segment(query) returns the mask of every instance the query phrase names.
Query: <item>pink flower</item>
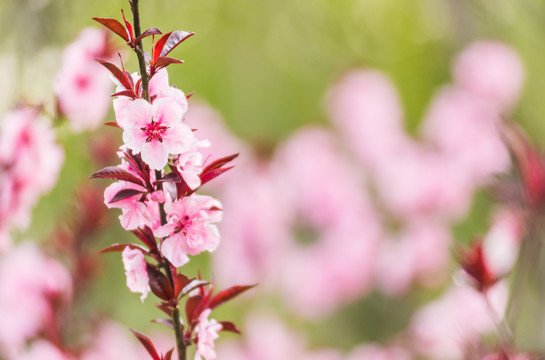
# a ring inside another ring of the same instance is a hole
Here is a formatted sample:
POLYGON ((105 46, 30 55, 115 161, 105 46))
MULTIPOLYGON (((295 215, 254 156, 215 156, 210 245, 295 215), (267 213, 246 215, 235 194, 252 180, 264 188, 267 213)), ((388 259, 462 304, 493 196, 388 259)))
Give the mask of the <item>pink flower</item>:
POLYGON ((85 349, 80 357, 81 360, 149 360, 150 356, 145 350, 132 336, 128 330, 116 323, 112 322, 102 322, 93 335, 92 343, 85 349))
POLYGON ((524 72, 521 60, 517 53, 512 49, 503 43, 492 41, 478 41, 465 48, 458 56, 454 63, 452 72, 456 84, 474 95, 491 102, 501 110, 509 109, 517 99, 521 91, 524 78, 524 72))
POLYGON ((412 357, 408 351, 400 347, 394 345, 394 346, 385 347, 380 345, 374 344, 364 344, 366 345, 361 345, 352 350, 346 359, 347 360, 410 360, 412 357))
POLYGON ((167 224, 158 228, 154 232, 155 236, 162 238, 166 237, 161 246, 161 250, 164 256, 176 266, 180 266, 184 264, 189 260, 187 255, 196 255, 206 250, 210 252, 214 251, 217 247, 219 243, 219 233, 216 225, 211 224, 221 220, 221 204, 216 200, 208 196, 203 196, 195 194, 172 203, 166 203, 164 207, 167 215, 167 224))
POLYGON ((195 360, 201 360, 203 356, 207 360, 216 359, 216 353, 214 347, 214 340, 219 337, 218 332, 222 329, 222 325, 214 319, 208 320, 208 316, 210 315, 211 311, 210 309, 206 309, 200 314, 199 318, 199 322, 196 329, 197 333, 198 339, 196 346, 195 360))
POLYGON ((142 158, 153 169, 160 170, 167 164, 169 154, 179 154, 190 149, 196 140, 190 128, 181 122, 184 111, 175 101, 167 98, 156 99, 152 104, 142 99, 131 101, 116 113, 118 123, 123 129, 123 139, 126 145, 137 154, 141 152, 142 158))
POLYGON ((133 230, 146 225, 153 229, 160 225, 159 210, 157 203, 149 200, 140 201, 141 195, 135 195, 112 203, 111 201, 118 192, 124 190, 131 189, 144 191, 144 189, 138 185, 123 181, 118 181, 107 187, 104 194, 105 204, 110 208, 118 208, 122 209, 122 213, 119 217, 122 227, 127 230, 133 230))
POLYGON ((38 340, 33 342, 29 349, 28 349, 16 359, 21 360, 45 360, 43 359, 52 360, 69 360, 73 358, 64 353, 59 349, 49 342, 44 340, 38 340))
POLYGON ((181 154, 176 162, 176 166, 183 179, 189 187, 190 189, 194 190, 201 185, 201 180, 199 176, 202 171, 203 167, 203 158, 202 154, 198 151, 197 147, 193 147, 193 148, 181 154))
POLYGON ((51 300, 66 301, 71 293, 72 286, 71 277, 68 271, 61 263, 42 254, 35 244, 26 241, 14 248, 0 262, 0 315, 0 353, 15 354, 22 349, 25 341, 37 335, 42 329, 48 325, 53 313, 51 300))
POLYGON ((147 271, 147 265, 143 252, 136 249, 132 249, 126 246, 122 253, 122 258, 125 269, 125 273, 127 278, 127 285, 131 292, 138 292, 142 293, 141 299, 142 303, 150 290, 149 283, 149 279, 147 271))
POLYGON ((106 32, 95 28, 89 28, 83 30, 75 41, 67 47, 63 54, 61 69, 55 78, 54 89, 58 99, 60 110, 69 119, 72 130, 79 131, 97 128, 105 117, 110 105, 110 95, 112 88, 110 80, 101 65, 94 60, 110 57, 107 53, 107 39, 106 32))

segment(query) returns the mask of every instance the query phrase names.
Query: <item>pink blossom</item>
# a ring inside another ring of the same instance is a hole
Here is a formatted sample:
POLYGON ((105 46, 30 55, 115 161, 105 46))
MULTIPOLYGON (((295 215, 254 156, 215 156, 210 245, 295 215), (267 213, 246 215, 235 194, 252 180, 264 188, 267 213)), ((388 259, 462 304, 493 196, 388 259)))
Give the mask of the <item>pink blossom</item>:
POLYGON ((143 160, 153 169, 160 170, 167 164, 169 154, 179 154, 190 149, 196 140, 190 128, 181 122, 184 111, 175 101, 167 98, 156 99, 152 104, 142 99, 131 101, 125 106, 116 112, 118 124, 123 128, 123 139, 126 145, 137 154, 141 152, 143 160))
POLYGON ((472 94, 488 101, 489 101, 502 110, 509 109, 516 101, 521 91, 524 78, 524 73, 521 60, 517 53, 512 49, 503 43, 492 41, 478 41, 468 46, 459 54, 454 63, 452 72, 456 84, 472 94))
MULTIPOLYGON (((482 294, 467 286, 456 286, 451 288, 440 298, 426 305, 415 313, 411 321, 409 328, 411 339, 416 351, 427 358, 436 359, 458 359, 463 358, 464 350, 469 346, 476 343, 481 335, 492 332, 495 328, 495 319, 491 317, 490 313, 482 294)), ((497 318, 501 318, 507 302, 508 290, 506 282, 500 282, 488 291, 488 295, 497 318)))
POLYGON ((73 358, 66 354, 49 342, 42 340, 38 340, 33 342, 29 349, 28 349, 22 354, 17 357, 18 360, 45 360, 43 359, 52 360, 69 360, 73 358))
POLYGON ((25 242, 12 249, 0 262, 0 319, 0 352, 10 354, 17 354, 22 348, 25 341, 37 335, 39 331, 48 325, 52 315, 52 300, 61 301, 66 301, 71 293, 71 278, 69 272, 61 263, 42 254, 34 243, 25 242))
POLYGON ((198 340, 196 346, 195 360, 200 360, 203 358, 207 360, 216 359, 216 353, 214 347, 214 341, 219 337, 218 332, 222 329, 222 325, 214 319, 208 319, 209 314, 210 316, 211 310, 207 309, 200 314, 199 318, 199 322, 197 326, 197 332, 198 340))
POLYGON ((221 204, 216 200, 208 196, 196 195, 195 194, 172 203, 166 203, 164 207, 167 215, 167 224, 160 227, 154 231, 155 236, 166 239, 162 241, 161 250, 164 256, 176 266, 180 266, 184 264, 188 261, 187 255, 196 255, 206 250, 210 252, 214 251, 217 247, 219 243, 219 233, 216 225, 211 224, 221 220, 221 204))
POLYGON ((39 109, 27 107, 16 110, 6 114, 1 123, 0 144, 0 180, 2 184, 0 191, 0 229, 9 226, 15 226, 19 228, 25 228, 28 224, 30 217, 30 212, 40 196, 48 191, 54 186, 64 159, 63 149, 55 142, 55 133, 44 118, 39 117, 39 109))
POLYGON ((160 223, 159 212, 159 208, 156 202, 147 200, 141 201, 141 196, 137 195, 132 196, 112 203, 111 201, 117 193, 123 190, 131 189, 144 191, 144 188, 135 184, 123 181, 118 181, 107 187, 104 194, 105 204, 110 208, 118 208, 122 209, 122 213, 119 217, 122 227, 127 230, 133 230, 143 226, 148 226, 153 229, 158 227, 160 223))
POLYGON ((197 147, 193 147, 193 148, 181 154, 180 155, 176 162, 176 166, 183 179, 189 187, 190 189, 194 190, 201 185, 201 180, 199 176, 202 171, 203 167, 203 158, 202 154, 198 151, 197 147))
POLYGON ((109 78, 101 65, 97 63, 94 59, 107 59, 112 56, 108 54, 106 32, 95 28, 87 28, 82 31, 74 42, 67 47, 63 54, 61 68, 55 79, 54 88, 61 112, 68 117, 72 130, 79 131, 97 128, 105 117, 110 105, 110 95, 112 88, 109 78))
POLYGON ((122 253, 122 258, 125 269, 125 273, 127 278, 127 285, 131 292, 142 292, 141 300, 143 301, 147 296, 150 290, 147 269, 147 264, 142 251, 126 247, 122 253))
POLYGON ((102 322, 93 335, 92 341, 83 352, 79 359, 83 360, 149 360, 149 355, 145 350, 132 336, 128 330, 113 322, 102 322))

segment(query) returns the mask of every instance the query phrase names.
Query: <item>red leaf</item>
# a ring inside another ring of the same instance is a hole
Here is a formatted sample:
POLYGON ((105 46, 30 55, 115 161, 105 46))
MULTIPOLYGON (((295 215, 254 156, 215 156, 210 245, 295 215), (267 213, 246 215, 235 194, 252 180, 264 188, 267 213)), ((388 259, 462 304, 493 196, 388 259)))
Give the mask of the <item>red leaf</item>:
POLYGON ((134 230, 130 231, 137 237, 146 245, 152 250, 158 252, 158 250, 155 238, 152 231, 149 227, 145 226, 145 227, 141 229, 134 230))
POLYGON ((141 333, 133 329, 130 329, 131 331, 138 339, 143 345, 154 360, 162 360, 159 356, 155 347, 150 339, 141 333))
POLYGON ((137 98, 136 97, 133 90, 123 90, 110 95, 111 97, 120 96, 125 96, 129 97, 133 99, 137 98))
POLYGON ((151 28, 146 30, 141 34, 141 35, 136 38, 134 42, 137 43, 143 39, 144 38, 153 35, 158 35, 163 33, 157 28, 151 28))
POLYGON ((125 28, 118 20, 110 18, 101 18, 93 17, 92 19, 98 22, 106 27, 121 37, 126 41, 128 42, 129 40, 127 33, 127 31, 125 28))
POLYGON ((212 170, 206 173, 201 174, 200 176, 201 182, 201 186, 205 184, 223 173, 233 168, 235 166, 230 166, 232 167, 223 168, 212 170))
POLYGON ((182 274, 176 274, 175 279, 174 277, 175 297, 179 295, 183 288, 185 288, 191 281, 192 280, 182 274))
POLYGON ((220 168, 224 165, 230 162, 239 156, 239 152, 235 154, 231 155, 218 159, 214 161, 208 165, 203 169, 203 173, 209 172, 209 171, 220 168))
POLYGON ((152 291, 157 297, 163 300, 167 301, 173 298, 173 290, 169 282, 167 277, 153 266, 148 263, 147 266, 147 271, 149 279, 149 284, 152 291))
POLYGON ((159 303, 161 304, 156 304, 156 307, 161 310, 169 316, 173 315, 172 314, 172 309, 168 304, 164 303, 159 303))
POLYGON ((159 57, 156 62, 155 64, 156 70, 166 67, 171 64, 182 64, 183 62, 184 61, 180 60, 168 57, 159 57))
POLYGON ((117 166, 110 166, 97 171, 88 178, 101 178, 118 180, 130 182, 144 187, 143 181, 132 173, 117 166))
POLYGON ((159 57, 164 57, 183 41, 193 35, 195 34, 191 32, 177 31, 172 31, 162 36, 157 43, 154 48, 153 57, 153 63, 156 63, 159 57))
POLYGON ((256 286, 256 284, 252 285, 246 286, 234 286, 219 292, 214 296, 208 305, 209 308, 212 309, 230 300, 243 292, 256 286))
POLYGON ((192 281, 183 288, 180 295, 182 297, 186 295, 195 289, 200 288, 210 283, 209 281, 201 280, 196 280, 196 279, 192 281))
POLYGON ((164 182, 174 182, 178 183, 181 182, 181 176, 174 172, 170 172, 154 182, 154 185, 157 185, 157 183, 164 182))
POLYGON ((174 348, 173 348, 170 350, 164 355, 163 360, 171 360, 172 354, 174 350, 174 348))
POLYGON ((129 40, 127 40, 128 42, 133 40, 134 38, 134 34, 133 29, 131 25, 126 19, 123 10, 121 10, 123 21, 124 19, 125 24, 129 34, 129 40))
POLYGON ((222 325, 222 327, 221 331, 225 331, 232 332, 239 334, 241 334, 240 330, 237 328, 235 324, 229 321, 220 321, 222 322, 218 322, 222 325))
POLYGON ((122 252, 125 248, 129 247, 129 248, 142 251, 142 253, 147 254, 147 250, 138 245, 129 243, 121 243, 119 244, 114 244, 106 247, 99 251, 99 253, 118 252, 122 252))
POLYGON ((111 72, 114 77, 118 80, 125 89, 132 89, 132 87, 124 72, 116 66, 113 64, 103 60, 96 59, 97 63, 98 62, 111 72))
POLYGON ((108 202, 109 204, 129 198, 136 195, 144 193, 146 191, 143 191, 135 189, 123 189, 116 193, 116 195, 108 202))
POLYGON ((186 317, 189 327, 194 322, 197 312, 198 311, 202 304, 202 296, 198 295, 187 298, 185 307, 186 317))
POLYGON ((109 122, 105 122, 104 125, 110 126, 112 127, 121 128, 118 124, 117 122, 113 121, 109 122))

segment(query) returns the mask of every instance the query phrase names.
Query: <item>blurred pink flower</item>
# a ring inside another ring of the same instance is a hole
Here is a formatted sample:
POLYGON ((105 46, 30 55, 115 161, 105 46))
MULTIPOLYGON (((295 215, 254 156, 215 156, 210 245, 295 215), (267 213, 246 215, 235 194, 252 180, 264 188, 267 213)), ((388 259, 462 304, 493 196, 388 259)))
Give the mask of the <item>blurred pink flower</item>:
POLYGON ((216 355, 214 341, 219 337, 218 332, 222 329, 222 325, 214 319, 209 320, 208 318, 211 312, 211 309, 206 309, 200 314, 199 318, 199 322, 197 326, 197 332, 198 340, 196 346, 195 360, 201 360, 203 357, 207 360, 215 359, 216 355))
POLYGON ((48 191, 54 186, 64 159, 64 153, 61 147, 55 142, 55 133, 44 118, 39 117, 39 109, 27 107, 15 110, 5 115, 1 123, 0 144, 0 181, 2 185, 0 192, 0 230, 10 226, 15 226, 19 228, 25 228, 29 224, 31 210, 41 195, 48 191))
MULTIPOLYGON (((428 358, 445 360, 450 359, 462 359, 466 348, 477 343, 481 335, 491 332, 495 329, 495 319, 491 317, 491 313, 482 294, 467 286, 453 286, 442 297, 426 305, 415 313, 409 326, 409 336, 416 352, 428 358)), ((501 318, 504 312, 508 295, 508 288, 506 282, 500 282, 490 289, 487 293, 497 318, 501 318)))
POLYGON ((102 67, 94 59, 108 60, 112 59, 113 51, 108 48, 106 31, 94 28, 87 28, 82 31, 74 42, 67 47, 63 53, 61 68, 54 81, 54 90, 57 97, 60 110, 68 119, 73 130, 78 131, 96 129, 105 117, 110 105, 110 95, 112 86, 107 74, 102 67))
POLYGON ((61 263, 42 254, 35 244, 26 242, 19 245, 6 254, 0 262, 0 315, 0 352, 13 355, 17 354, 24 346, 25 341, 35 336, 52 321, 52 301, 65 301, 69 298, 72 288, 71 277, 68 271, 61 263))
POLYGON ((482 99, 489 101, 495 105, 501 110, 509 109, 515 102, 520 94, 522 88, 524 77, 524 72, 521 59, 515 51, 508 46, 502 43, 494 41, 478 41, 468 46, 459 54, 454 63, 452 71, 455 83, 466 91, 482 99))
POLYGON ((143 252, 138 250, 127 247, 122 251, 122 258, 127 279, 127 285, 131 292, 142 292, 141 300, 143 301, 147 296, 150 290, 147 269, 147 265, 143 252))
POLYGON ((154 232, 155 236, 166 239, 162 241, 161 250, 162 254, 177 267, 185 264, 188 260, 187 255, 195 255, 199 254, 205 250, 211 252, 215 250, 219 243, 219 233, 216 225, 211 224, 221 220, 221 204, 216 200, 208 196, 196 195, 195 194, 172 203, 165 203, 164 207, 167 217, 167 224, 159 227, 154 232))
POLYGON ((18 356, 16 360, 69 360, 73 358, 66 354, 52 344, 44 340, 38 340, 33 342, 31 346, 22 354, 18 356))
POLYGON ((92 343, 89 344, 80 357, 81 360, 149 360, 149 355, 144 349, 132 336, 128 330, 113 322, 103 322, 98 328, 93 336, 92 343))
POLYGON ((116 113, 118 125, 124 130, 123 139, 127 147, 133 150, 135 154, 142 153, 142 158, 152 169, 161 170, 167 163, 169 154, 179 154, 190 149, 196 140, 190 128, 181 122, 184 111, 176 102, 168 98, 156 99, 152 104, 140 98, 130 102, 116 113))

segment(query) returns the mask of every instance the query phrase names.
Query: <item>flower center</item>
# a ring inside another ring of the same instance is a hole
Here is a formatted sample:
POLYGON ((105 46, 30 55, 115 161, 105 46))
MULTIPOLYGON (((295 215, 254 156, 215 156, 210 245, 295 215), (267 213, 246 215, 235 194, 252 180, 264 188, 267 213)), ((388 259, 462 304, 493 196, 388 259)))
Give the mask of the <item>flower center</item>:
POLYGON ((183 218, 179 219, 176 227, 174 231, 175 235, 177 233, 182 232, 184 236, 187 235, 187 229, 191 226, 192 222, 192 219, 187 215, 186 214, 183 218))
POLYGON ((153 119, 147 126, 139 128, 145 133, 146 137, 147 135, 146 142, 148 143, 154 140, 156 140, 162 143, 163 139, 162 138, 165 132, 168 128, 168 127, 156 122, 153 119))

